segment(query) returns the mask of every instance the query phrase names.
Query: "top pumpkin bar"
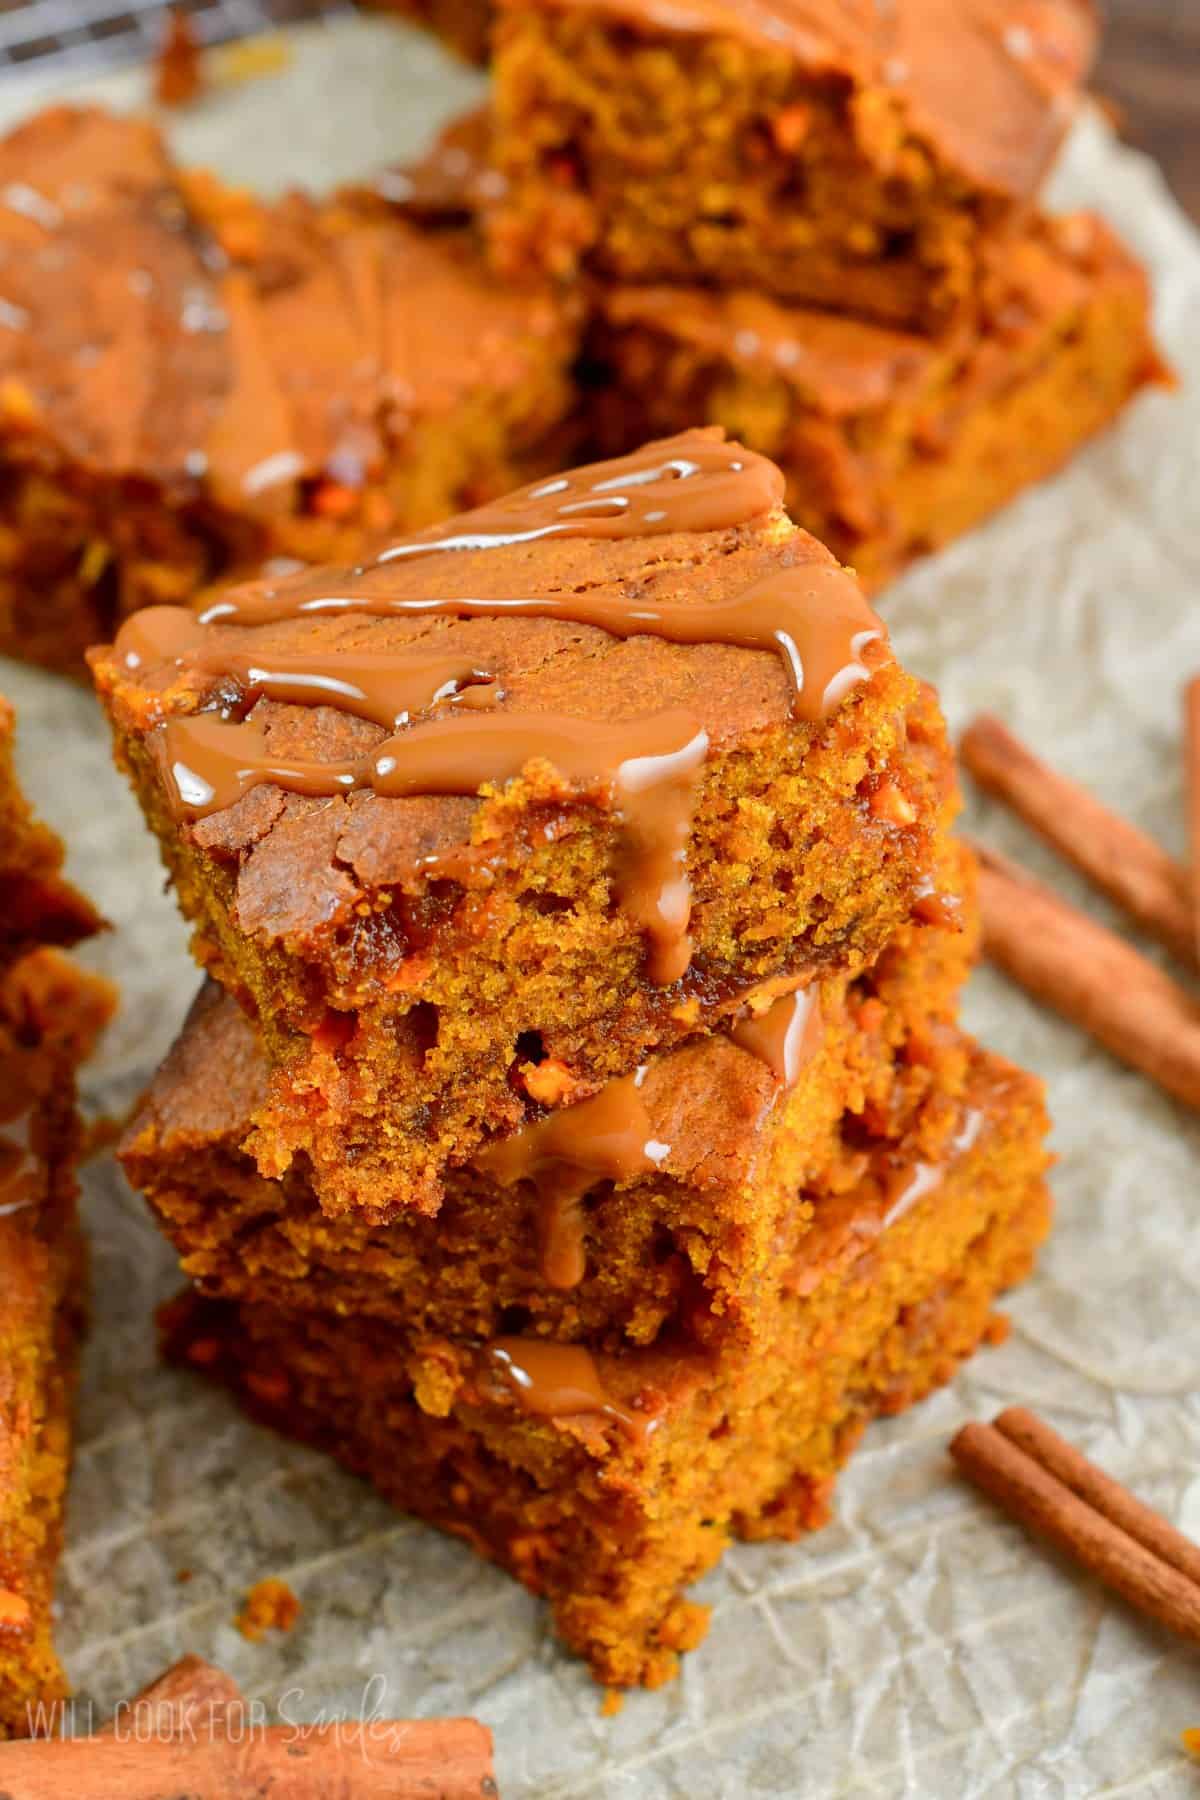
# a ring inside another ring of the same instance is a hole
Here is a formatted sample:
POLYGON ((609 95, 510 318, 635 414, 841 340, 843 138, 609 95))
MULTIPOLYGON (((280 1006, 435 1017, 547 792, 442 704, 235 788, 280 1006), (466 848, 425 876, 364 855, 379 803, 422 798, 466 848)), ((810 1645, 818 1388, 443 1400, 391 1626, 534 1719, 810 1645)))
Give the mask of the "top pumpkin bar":
POLYGON ((782 510, 783 477, 774 465, 710 429, 558 477, 394 544, 357 569, 326 569, 228 590, 200 614, 166 607, 139 612, 92 662, 124 762, 165 852, 202 961, 258 1015, 272 1074, 251 1147, 267 1175, 302 1155, 325 1210, 437 1208, 443 1171, 551 1106, 584 1098, 660 1049, 765 996, 868 963, 935 887, 934 858, 951 799, 950 757, 936 703, 896 662, 855 581, 782 510))
POLYGON ((987 239, 1021 222, 1060 144, 1096 45, 1096 16, 1089 0, 769 0, 502 0, 495 37, 495 155, 509 189, 490 220, 493 255, 507 272, 535 265, 568 275, 582 262, 625 282, 675 281, 735 286, 923 331, 939 330, 971 299, 987 239))

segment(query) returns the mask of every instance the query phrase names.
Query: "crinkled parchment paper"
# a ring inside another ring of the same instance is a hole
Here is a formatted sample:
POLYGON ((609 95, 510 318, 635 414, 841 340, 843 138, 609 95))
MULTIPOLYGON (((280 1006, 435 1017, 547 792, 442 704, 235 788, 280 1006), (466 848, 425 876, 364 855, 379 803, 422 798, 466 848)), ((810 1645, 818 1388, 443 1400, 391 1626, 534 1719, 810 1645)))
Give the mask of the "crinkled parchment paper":
MULTIPOLYGON (((815 1796, 1182 1796, 1200 1791, 1177 1745, 1180 1728, 1200 1723, 1200 1658, 1138 1620, 1021 1536, 950 1474, 944 1446, 958 1422, 1016 1400, 1031 1403, 1196 1536, 1200 1529, 1200 1123, 986 971, 969 993, 968 1020, 986 1041, 1046 1076, 1056 1123, 1058 1227, 1037 1275, 1012 1301, 1013 1337, 913 1414, 872 1429, 841 1486, 836 1522, 806 1545, 736 1547, 699 1591, 715 1607, 711 1634, 675 1685, 603 1720, 598 1690, 554 1644, 538 1603, 462 1547, 399 1517, 331 1465, 243 1422, 223 1395, 155 1364, 151 1310, 174 1286, 170 1257, 108 1158, 86 1173, 97 1288, 60 1594, 60 1646, 79 1695, 104 1710, 186 1650, 227 1665, 249 1693, 297 1718, 360 1706, 368 1679, 382 1676, 390 1715, 475 1711, 496 1729, 503 1794, 517 1796, 815 1796), (293 1634, 247 1645, 231 1624, 241 1592, 266 1573, 286 1576, 305 1606, 293 1634)), ((1085 119, 1057 179, 1057 199, 1103 208, 1154 267, 1163 339, 1185 378, 1182 393, 1152 396, 1068 472, 909 578, 887 609, 904 660, 939 683, 954 727, 985 706, 1177 851, 1182 851, 1178 700, 1183 675, 1199 668, 1200 245, 1149 165, 1085 119)), ((125 1009, 86 1085, 93 1108, 123 1109, 165 1051, 197 982, 149 839, 110 763, 106 734, 89 695, 53 679, 5 666, 0 677, 22 711, 21 759, 31 788, 69 841, 71 866, 116 926, 91 957, 121 980, 125 1009)), ((471 100, 477 81, 417 36, 354 21, 302 35, 286 75, 216 97, 173 126, 184 153, 261 186, 344 178, 416 145, 439 117, 471 100)), ((975 827, 1086 898, 1008 819, 991 809, 975 827)), ((142 103, 143 73, 91 88, 122 105, 142 103)), ((29 90, 0 90, 0 117, 23 111, 29 90)))

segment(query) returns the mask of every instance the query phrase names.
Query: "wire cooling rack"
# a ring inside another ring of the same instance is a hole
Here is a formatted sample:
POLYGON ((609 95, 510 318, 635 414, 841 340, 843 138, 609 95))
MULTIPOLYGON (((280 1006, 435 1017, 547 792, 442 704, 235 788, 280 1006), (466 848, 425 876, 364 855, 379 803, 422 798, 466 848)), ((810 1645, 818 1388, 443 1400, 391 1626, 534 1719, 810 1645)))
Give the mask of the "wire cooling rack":
MULTIPOLYGON (((0 0, 0 78, 16 69, 35 69, 40 73, 76 72, 148 58, 160 44, 169 7, 161 0, 0 0)), ((216 43, 347 10, 349 0, 184 0, 174 8, 188 15, 200 44, 216 43)))

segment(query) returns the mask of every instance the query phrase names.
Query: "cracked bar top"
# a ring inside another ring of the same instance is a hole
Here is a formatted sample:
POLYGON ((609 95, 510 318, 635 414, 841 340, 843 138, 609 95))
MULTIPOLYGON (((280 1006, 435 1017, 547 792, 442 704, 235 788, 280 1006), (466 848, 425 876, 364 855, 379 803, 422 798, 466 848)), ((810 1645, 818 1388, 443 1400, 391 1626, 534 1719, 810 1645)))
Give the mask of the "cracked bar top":
POLYGON ((144 683, 140 712, 172 813, 211 846, 262 825, 261 796, 324 798, 364 791, 377 802, 462 802, 543 762, 569 786, 597 798, 620 818, 624 842, 613 880, 620 900, 646 933, 653 980, 668 984, 686 972, 691 954, 686 856, 699 771, 712 744, 789 718, 821 723, 888 658, 885 634, 854 581, 815 540, 789 526, 781 511, 782 477, 767 460, 712 431, 681 434, 624 458, 567 473, 385 548, 354 570, 323 570, 229 590, 196 619, 170 607, 135 614, 99 666, 105 685, 114 666, 144 683), (694 592, 677 581, 717 549, 694 592), (273 707, 290 723, 282 734, 272 727, 273 707))

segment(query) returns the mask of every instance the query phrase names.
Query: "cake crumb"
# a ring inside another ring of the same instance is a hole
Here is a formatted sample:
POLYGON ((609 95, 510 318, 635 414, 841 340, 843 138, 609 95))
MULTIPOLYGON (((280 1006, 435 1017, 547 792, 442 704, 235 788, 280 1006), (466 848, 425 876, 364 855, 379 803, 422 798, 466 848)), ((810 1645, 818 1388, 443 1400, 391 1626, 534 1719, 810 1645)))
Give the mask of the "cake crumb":
POLYGON ((175 1579, 178 1584, 183 1585, 190 1583, 193 1578, 193 1571, 189 1568, 181 1568, 176 1571, 175 1579))
POLYGON ((1181 1735, 1184 1750, 1200 1762, 1200 1727, 1184 1730, 1181 1735))
POLYGON ((608 1687, 604 1691, 600 1712, 602 1717, 609 1718, 616 1716, 623 1708, 626 1697, 624 1690, 608 1687))
POLYGON ((154 96, 160 104, 171 108, 187 106, 197 99, 205 87, 201 48, 189 16, 174 10, 169 17, 166 34, 155 59, 154 76, 154 96))
POLYGON ((997 1311, 991 1314, 984 1331, 983 1339, 988 1346, 997 1347, 1006 1342, 1011 1334, 1012 1327, 1010 1317, 1005 1313, 997 1311))
POLYGON ((28 1628, 31 1616, 29 1604, 22 1596, 7 1589, 0 1588, 0 1631, 23 1632, 28 1628))
POLYGON ((287 1633, 294 1627, 301 1611, 301 1604, 286 1583, 276 1578, 267 1578, 260 1581, 248 1592, 242 1611, 235 1620, 238 1629, 245 1638, 253 1642, 260 1640, 269 1629, 287 1633))

